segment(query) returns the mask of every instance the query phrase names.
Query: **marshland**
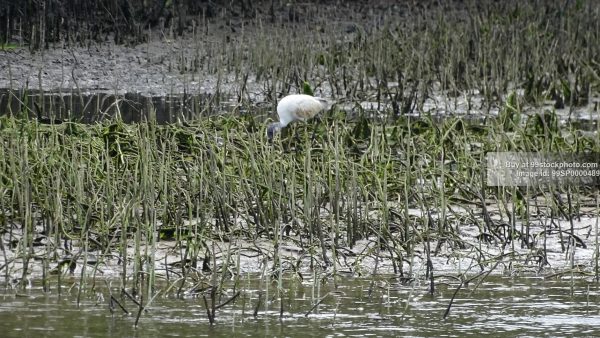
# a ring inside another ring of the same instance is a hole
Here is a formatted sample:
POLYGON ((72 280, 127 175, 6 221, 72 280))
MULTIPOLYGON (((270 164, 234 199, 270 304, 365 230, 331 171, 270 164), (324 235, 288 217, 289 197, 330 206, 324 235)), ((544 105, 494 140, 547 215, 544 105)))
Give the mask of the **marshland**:
POLYGON ((595 1, 292 1, 121 1, 25 1, 0 6, 0 288, 0 328, 11 337, 36 334, 97 336, 298 335, 453 336, 494 332, 498 335, 592 335, 599 331, 600 45, 600 5, 595 1), (490 182, 490 153, 570 155, 588 167, 586 180, 531 180, 523 185, 490 182), (303 93, 328 100, 326 109, 309 121, 292 123, 271 141, 266 134, 267 125, 277 120, 276 105, 284 96, 303 93))

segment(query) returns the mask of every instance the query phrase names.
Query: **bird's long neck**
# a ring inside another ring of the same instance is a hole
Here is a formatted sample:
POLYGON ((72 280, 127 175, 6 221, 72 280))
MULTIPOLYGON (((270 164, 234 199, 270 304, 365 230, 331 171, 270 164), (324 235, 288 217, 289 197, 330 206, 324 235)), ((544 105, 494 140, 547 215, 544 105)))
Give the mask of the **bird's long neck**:
POLYGON ((275 122, 271 123, 270 128, 274 130, 276 132, 285 127, 288 123, 283 123, 280 121, 275 122))
POLYGON ((275 123, 279 124, 278 125, 280 129, 286 127, 291 121, 287 119, 284 117, 285 118, 280 117, 280 121, 275 123))

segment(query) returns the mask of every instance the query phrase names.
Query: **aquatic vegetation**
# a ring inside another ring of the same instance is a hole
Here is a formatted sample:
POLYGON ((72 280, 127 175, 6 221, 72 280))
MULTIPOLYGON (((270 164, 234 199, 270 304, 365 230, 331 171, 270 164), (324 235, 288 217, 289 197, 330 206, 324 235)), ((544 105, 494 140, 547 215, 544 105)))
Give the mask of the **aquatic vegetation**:
MULTIPOLYGON (((103 264, 103 255, 114 251, 121 257, 123 285, 132 263, 135 273, 153 266, 156 244, 161 241, 176 241, 175 247, 185 248, 183 274, 204 259, 203 266, 211 266, 209 242, 218 239, 252 241, 264 237, 276 246, 285 240, 298 241, 303 251, 326 264, 340 264, 340 250, 352 249, 359 240, 375 239, 381 249, 400 259, 393 264, 395 273, 410 273, 411 267, 402 261, 416 254, 416 248, 430 241, 461 245, 460 226, 466 223, 480 224, 480 238, 513 245, 516 238, 525 246, 535 245, 535 240, 516 227, 521 221, 533 222, 535 217, 524 211, 534 203, 552 217, 572 217, 581 213, 598 192, 598 186, 552 187, 536 192, 519 189, 488 187, 482 179, 485 174, 485 153, 489 151, 539 151, 572 152, 585 143, 582 151, 599 152, 599 138, 586 136, 574 129, 552 130, 553 137, 536 137, 553 124, 533 122, 510 128, 515 135, 507 138, 502 118, 481 126, 460 118, 449 118, 440 123, 430 120, 399 119, 392 123, 380 124, 364 119, 357 121, 326 119, 321 123, 293 125, 294 132, 273 143, 268 143, 262 129, 252 127, 256 122, 245 117, 224 116, 200 120, 187 126, 148 123, 125 124, 117 120, 88 125, 70 123, 51 125, 7 117, 1 119, 2 188, 1 202, 3 232, 15 246, 14 254, 28 262, 40 244, 49 260, 44 269, 68 256, 75 257, 96 252, 95 270, 103 264), (546 202, 540 202, 536 196, 542 191, 546 202), (455 208, 471 211, 456 214, 455 208)), ((261 252, 278 264, 285 264, 277 249, 261 252)), ((343 268, 359 272, 360 266, 348 265, 343 268)), ((294 269, 302 269, 302 262, 297 262, 294 269)), ((236 264, 234 258, 221 264, 236 264)))

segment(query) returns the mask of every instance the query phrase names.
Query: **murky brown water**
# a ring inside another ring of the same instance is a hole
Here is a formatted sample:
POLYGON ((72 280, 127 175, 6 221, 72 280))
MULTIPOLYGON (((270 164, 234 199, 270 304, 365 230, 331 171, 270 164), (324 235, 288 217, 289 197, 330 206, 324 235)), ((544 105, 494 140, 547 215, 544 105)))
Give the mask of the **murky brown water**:
MULTIPOLYGON (((0 331, 3 337, 108 337, 140 337, 161 336, 166 337, 241 336, 289 337, 302 336, 341 337, 356 336, 455 337, 492 335, 496 337, 533 336, 600 336, 600 289, 598 283, 582 280, 546 280, 539 278, 489 278, 474 291, 472 285, 458 292, 448 318, 442 318, 457 285, 438 285, 435 296, 429 296, 425 285, 411 286, 396 284, 392 277, 377 277, 373 285, 369 279, 344 279, 338 287, 335 295, 330 294, 312 313, 305 315, 317 301, 333 290, 333 283, 318 286, 309 282, 285 281, 283 293, 284 314, 279 316, 279 302, 274 285, 268 291, 268 303, 263 302, 256 318, 252 315, 258 299, 258 279, 251 277, 241 283, 241 297, 217 311, 216 324, 210 326, 201 296, 178 298, 171 295, 156 298, 147 312, 142 314, 138 327, 134 327, 137 310, 131 301, 119 298, 129 311, 129 316, 119 310, 111 315, 108 305, 109 293, 107 289, 86 293, 78 308, 76 301, 77 289, 63 290, 63 297, 58 297, 57 292, 43 293, 39 287, 30 288, 17 296, 11 291, 5 291, 0 298, 0 331)), ((111 289, 115 296, 120 291, 111 289)))
POLYGON ((196 116, 192 112, 210 103, 214 98, 207 94, 191 95, 172 95, 152 96, 135 93, 121 93, 117 94, 106 91, 86 92, 80 95, 72 92, 61 93, 18 90, 11 90, 0 87, 0 115, 10 114, 20 116, 26 116, 33 118, 39 115, 43 118, 59 121, 67 121, 87 123, 92 123, 112 118, 118 116, 126 123, 142 122, 155 119, 159 124, 176 122, 178 118, 190 119, 196 116))

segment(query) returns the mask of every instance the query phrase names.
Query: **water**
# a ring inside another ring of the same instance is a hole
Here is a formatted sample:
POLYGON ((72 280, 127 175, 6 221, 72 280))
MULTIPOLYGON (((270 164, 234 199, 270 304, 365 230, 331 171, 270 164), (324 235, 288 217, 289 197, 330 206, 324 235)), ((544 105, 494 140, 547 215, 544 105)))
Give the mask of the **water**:
MULTIPOLYGON (((326 295, 335 288, 333 283, 318 285, 305 281, 284 281, 284 313, 280 318, 275 286, 269 286, 267 309, 263 295, 261 309, 255 319, 253 312, 257 303, 259 280, 252 277, 242 282, 241 295, 236 301, 217 310, 216 323, 210 326, 202 297, 185 296, 179 299, 172 294, 157 297, 146 312, 141 315, 138 326, 134 327, 138 308, 130 301, 120 297, 118 289, 110 289, 131 313, 125 314, 117 308, 112 315, 108 306, 109 293, 107 289, 83 293, 83 299, 77 307, 77 289, 65 290, 60 298, 56 291, 44 294, 40 288, 35 286, 15 296, 14 292, 6 291, 0 298, 0 331, 3 337, 108 337, 254 337, 258 336, 273 337, 315 336, 326 337, 384 337, 393 336, 416 337, 437 337, 492 336, 496 337, 563 336, 600 336, 599 288, 597 283, 583 280, 545 280, 541 278, 513 278, 490 277, 475 290, 473 283, 459 291, 447 319, 442 319, 457 285, 454 281, 437 285, 435 296, 430 296, 425 285, 413 286, 396 283, 392 276, 377 277, 374 283, 368 278, 341 279, 335 293, 326 295), (313 305, 324 297, 323 302, 306 317, 313 305)), ((229 290, 230 297, 235 292, 229 290)))
POLYGON ((72 92, 61 93, 57 92, 42 92, 35 90, 12 90, 5 88, 0 88, 0 115, 9 114, 33 118, 39 115, 43 118, 55 120, 55 125, 65 120, 87 123, 91 123, 114 117, 118 114, 124 122, 129 123, 140 122, 150 120, 155 120, 160 124, 176 122, 178 117, 192 118, 195 111, 199 111, 202 107, 211 104, 211 100, 216 100, 211 96, 206 94, 190 95, 173 95, 151 96, 135 93, 117 93, 107 91, 85 92, 80 94, 72 92))

